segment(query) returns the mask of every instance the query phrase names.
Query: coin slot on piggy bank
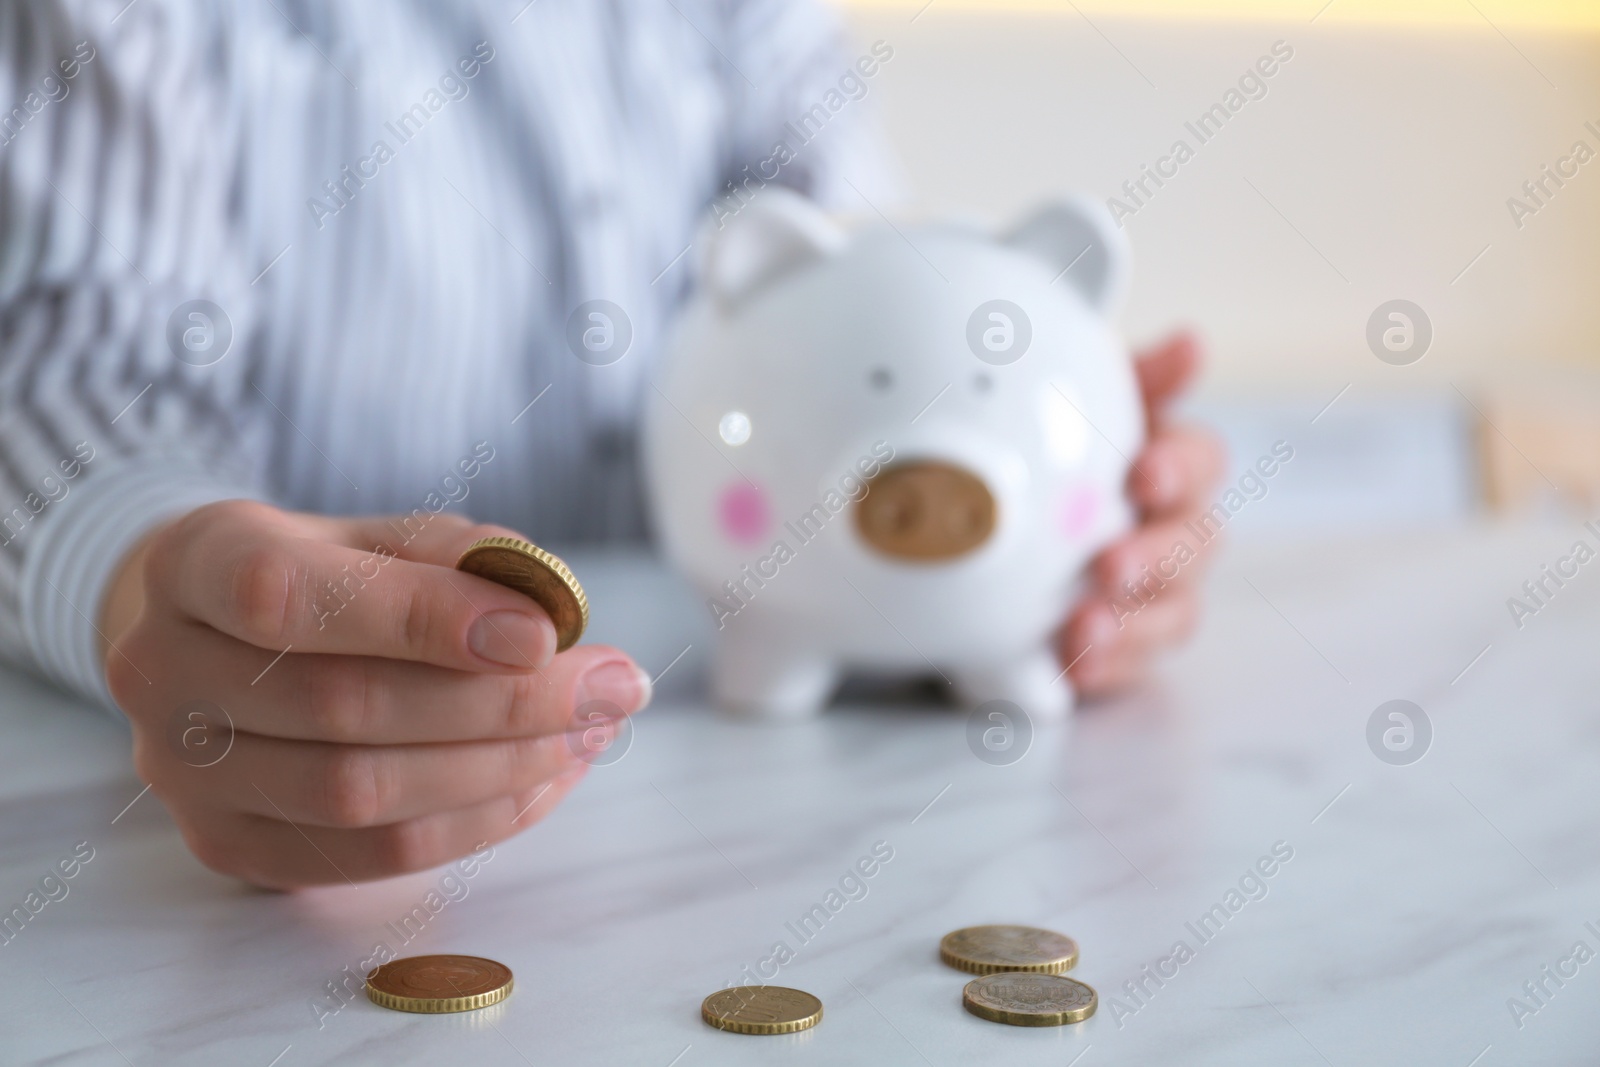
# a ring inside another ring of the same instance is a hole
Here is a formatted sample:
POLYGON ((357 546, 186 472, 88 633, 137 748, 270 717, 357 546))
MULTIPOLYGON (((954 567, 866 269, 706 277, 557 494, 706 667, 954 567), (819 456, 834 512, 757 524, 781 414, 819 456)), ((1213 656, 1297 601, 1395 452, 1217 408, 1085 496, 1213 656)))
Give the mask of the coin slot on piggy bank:
POLYGON ((914 461, 892 465, 867 482, 867 492, 856 508, 856 527, 861 537, 875 550, 893 558, 918 561, 948 560, 967 554, 987 542, 995 527, 996 505, 993 494, 979 477, 953 464, 937 461, 914 461))

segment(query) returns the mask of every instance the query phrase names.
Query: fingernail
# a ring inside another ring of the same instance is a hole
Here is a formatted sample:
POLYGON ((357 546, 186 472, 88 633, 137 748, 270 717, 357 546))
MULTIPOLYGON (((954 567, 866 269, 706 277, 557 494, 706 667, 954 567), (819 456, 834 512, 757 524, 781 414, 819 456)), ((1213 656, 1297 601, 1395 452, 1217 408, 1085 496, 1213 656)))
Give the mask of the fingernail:
POLYGON ((585 710, 583 706, 593 701, 602 701, 615 706, 621 714, 630 714, 643 708, 650 701, 652 685, 648 675, 633 662, 613 660, 592 668, 579 678, 575 692, 574 727, 592 724, 595 709, 585 710))
POLYGON ((474 653, 486 659, 506 666, 526 669, 541 668, 547 665, 553 657, 557 639, 553 624, 548 618, 515 611, 495 611, 480 616, 473 624, 469 632, 469 646, 474 653))

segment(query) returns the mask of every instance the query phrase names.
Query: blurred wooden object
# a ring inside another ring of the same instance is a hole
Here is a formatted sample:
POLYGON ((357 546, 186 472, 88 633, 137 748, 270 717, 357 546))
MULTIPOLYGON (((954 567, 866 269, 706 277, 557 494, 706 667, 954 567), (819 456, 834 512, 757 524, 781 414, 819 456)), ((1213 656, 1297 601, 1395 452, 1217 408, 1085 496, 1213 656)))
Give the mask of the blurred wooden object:
POLYGON ((1545 395, 1473 399, 1478 412, 1476 434, 1482 467, 1485 504, 1498 513, 1523 511, 1551 503, 1590 513, 1600 504, 1600 396, 1551 392, 1545 395))

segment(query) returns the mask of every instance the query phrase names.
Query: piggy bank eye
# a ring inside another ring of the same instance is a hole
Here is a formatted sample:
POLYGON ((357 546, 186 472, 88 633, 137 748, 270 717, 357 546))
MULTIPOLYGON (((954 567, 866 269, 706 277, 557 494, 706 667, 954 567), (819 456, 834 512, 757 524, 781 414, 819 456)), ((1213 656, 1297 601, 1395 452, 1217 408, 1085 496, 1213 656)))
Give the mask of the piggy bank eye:
POLYGON ((975 393, 984 394, 990 392, 993 384, 992 380, 988 374, 982 373, 975 375, 972 381, 972 387, 975 393))
POLYGON ((741 446, 749 440, 752 432, 752 425, 749 416, 742 411, 732 410, 723 415, 718 424, 719 437, 729 446, 741 446))
POLYGON ((890 370, 884 367, 876 367, 870 373, 868 379, 871 386, 877 391, 887 391, 893 386, 893 376, 890 370))

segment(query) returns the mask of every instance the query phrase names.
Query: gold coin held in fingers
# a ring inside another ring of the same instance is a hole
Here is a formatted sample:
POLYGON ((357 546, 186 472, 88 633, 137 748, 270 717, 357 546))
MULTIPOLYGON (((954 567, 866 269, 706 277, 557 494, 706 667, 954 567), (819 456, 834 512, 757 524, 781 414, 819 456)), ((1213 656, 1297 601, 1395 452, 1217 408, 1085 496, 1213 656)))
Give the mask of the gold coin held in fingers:
POLYGON ((1034 972, 1003 972, 983 976, 968 983, 963 992, 963 1004, 967 1011, 987 1020, 1018 1026, 1053 1026, 1080 1022, 1093 1015, 1097 1007, 1097 994, 1090 986, 1067 977, 1034 972))
POLYGON ((367 995, 374 1004, 393 1010, 418 1013, 446 1013, 476 1010, 498 1003, 508 997, 513 987, 513 973, 502 964, 485 958, 462 955, 425 955, 395 959, 378 967, 366 980, 367 995))
POLYGON ((945 935, 940 944, 940 957, 946 964, 967 972, 982 975, 1001 972, 1032 972, 1059 974, 1072 968, 1078 961, 1078 946, 1072 938, 1049 930, 1019 925, 986 925, 960 929, 945 935))
POLYGON ((813 995, 793 988, 774 986, 742 986, 722 990, 708 996, 702 1003, 702 1018, 711 1027, 743 1034, 768 1035, 794 1033, 811 1028, 821 1021, 823 1008, 821 1001, 813 995))
POLYGON ((529 542, 512 537, 490 537, 475 542, 466 549, 456 564, 457 569, 521 592, 540 604, 550 616, 558 635, 557 652, 564 651, 577 643, 587 626, 589 615, 587 596, 576 577, 561 559, 529 542))

